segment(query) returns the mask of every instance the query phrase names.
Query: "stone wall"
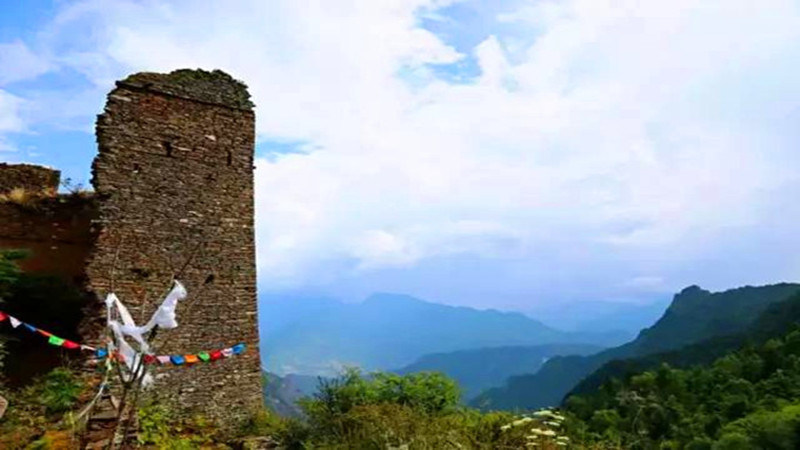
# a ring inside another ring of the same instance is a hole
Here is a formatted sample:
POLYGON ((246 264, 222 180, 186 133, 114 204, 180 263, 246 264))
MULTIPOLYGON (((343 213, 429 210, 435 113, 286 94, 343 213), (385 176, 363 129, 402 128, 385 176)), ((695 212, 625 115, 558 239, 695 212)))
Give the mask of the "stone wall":
POLYGON ((93 182, 98 200, 100 223, 96 246, 87 268, 90 289, 101 299, 112 289, 129 308, 136 319, 150 317, 175 276, 186 285, 190 297, 178 305, 178 328, 159 332, 160 354, 196 353, 244 342, 249 346, 245 355, 192 367, 158 368, 154 392, 177 407, 202 411, 212 417, 228 419, 244 415, 262 404, 257 330, 253 177, 254 137, 254 114, 246 87, 222 72, 179 71, 168 74, 137 74, 120 81, 108 97, 104 112, 98 118, 96 126, 99 153, 93 164, 93 182))
POLYGON ((55 192, 58 188, 60 180, 60 172, 55 170, 39 166, 24 164, 12 164, 0 163, 0 194, 4 194, 16 188, 21 188, 34 193, 40 193, 44 191, 51 192, 55 192))
POLYGON ((87 196, 68 195, 33 198, 23 204, 8 201, 0 203, 0 249, 24 249, 30 252, 29 256, 20 263, 24 271, 60 276, 82 287, 85 265, 94 243, 94 231, 91 223, 98 215, 92 198, 87 196))

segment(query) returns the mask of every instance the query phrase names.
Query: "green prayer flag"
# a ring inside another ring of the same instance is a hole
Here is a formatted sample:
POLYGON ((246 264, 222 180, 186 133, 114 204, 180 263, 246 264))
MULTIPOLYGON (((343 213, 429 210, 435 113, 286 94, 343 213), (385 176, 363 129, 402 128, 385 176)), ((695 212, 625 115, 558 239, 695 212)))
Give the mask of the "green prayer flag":
POLYGON ((49 338, 48 342, 53 345, 58 346, 64 345, 65 339, 60 338, 52 335, 49 338))
POLYGON ((205 362, 209 361, 210 360, 210 356, 209 353, 205 352, 202 352, 198 354, 199 359, 205 362))

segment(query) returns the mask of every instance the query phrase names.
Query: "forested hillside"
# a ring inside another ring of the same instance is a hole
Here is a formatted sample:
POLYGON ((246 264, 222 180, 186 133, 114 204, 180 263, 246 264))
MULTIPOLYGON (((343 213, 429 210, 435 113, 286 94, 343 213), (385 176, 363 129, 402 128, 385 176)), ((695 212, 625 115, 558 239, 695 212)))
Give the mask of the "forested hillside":
POLYGON ((772 304, 782 301, 800 291, 799 284, 783 283, 760 287, 743 287, 713 294, 696 286, 688 287, 675 296, 670 306, 662 317, 652 326, 642 331, 633 342, 589 356, 576 356, 556 357, 550 360, 535 374, 511 377, 503 387, 488 390, 472 401, 472 405, 487 409, 533 409, 560 404, 565 395, 586 377, 609 361, 653 354, 675 349, 712 338, 733 334, 743 331, 772 304))
POLYGON ((664 363, 677 368, 709 364, 718 358, 747 344, 759 344, 773 337, 779 337, 791 330, 800 317, 800 294, 795 294, 787 299, 769 306, 745 331, 716 337, 672 351, 653 354, 642 357, 610 361, 580 382, 570 394, 581 394, 594 391, 606 382, 614 378, 623 379, 634 374, 657 368, 664 363))
MULTIPOLYGON (((800 327, 800 296, 796 296, 767 312, 746 332, 722 341, 716 340, 708 342, 709 354, 720 353, 720 349, 737 341, 742 345, 740 349, 726 353, 707 366, 697 365, 707 358, 697 345, 662 357, 688 368, 679 369, 662 362, 659 367, 643 372, 633 373, 635 362, 625 367, 632 371, 607 380, 598 386, 581 385, 581 395, 571 395, 566 402, 566 410, 573 415, 571 433, 576 440, 588 445, 600 443, 628 448, 665 448, 708 448, 723 449, 748 449, 753 448, 792 449, 800 447, 800 327)), ((649 358, 645 365, 654 363, 659 358, 649 358)))

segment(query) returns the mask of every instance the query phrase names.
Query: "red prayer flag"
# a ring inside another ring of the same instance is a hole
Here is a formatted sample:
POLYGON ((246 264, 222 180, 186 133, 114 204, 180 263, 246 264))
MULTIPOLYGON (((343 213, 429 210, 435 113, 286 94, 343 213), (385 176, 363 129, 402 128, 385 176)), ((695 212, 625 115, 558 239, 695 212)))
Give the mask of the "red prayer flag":
POLYGON ((4 312, 0 312, 0 322, 1 322, 8 318, 8 315, 5 313, 4 312))
POLYGON ((147 364, 152 364, 156 362, 157 360, 155 356, 153 355, 144 355, 144 363, 147 364))
POLYGON ((80 348, 80 345, 72 341, 67 340, 66 339, 62 345, 62 346, 68 349, 76 349, 80 348))
POLYGON ((210 352, 210 358, 213 362, 222 358, 222 354, 221 350, 218 350, 210 352))

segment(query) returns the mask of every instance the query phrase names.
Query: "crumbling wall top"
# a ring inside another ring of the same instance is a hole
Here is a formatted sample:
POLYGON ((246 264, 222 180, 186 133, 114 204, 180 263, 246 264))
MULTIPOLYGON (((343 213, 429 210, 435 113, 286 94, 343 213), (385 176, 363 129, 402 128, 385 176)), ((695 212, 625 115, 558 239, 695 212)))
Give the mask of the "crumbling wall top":
POLYGON ((56 192, 60 183, 60 171, 40 166, 28 164, 14 164, 0 163, 0 194, 4 194, 19 188, 32 192, 38 193, 43 192, 56 192))
POLYGON ((207 103, 216 104, 243 110, 252 110, 254 105, 250 99, 250 95, 245 84, 220 70, 207 71, 200 69, 181 69, 166 74, 147 72, 137 73, 117 82, 117 86, 138 89, 148 90, 207 103))

